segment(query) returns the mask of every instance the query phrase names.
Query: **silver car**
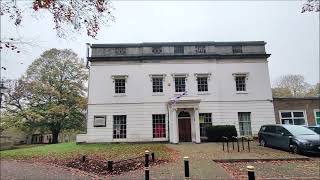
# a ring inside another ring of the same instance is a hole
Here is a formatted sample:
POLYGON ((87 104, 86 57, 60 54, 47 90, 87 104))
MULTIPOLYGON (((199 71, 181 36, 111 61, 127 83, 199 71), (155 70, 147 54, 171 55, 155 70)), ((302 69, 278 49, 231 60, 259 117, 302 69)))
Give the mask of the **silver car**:
POLYGON ((275 147, 290 151, 294 153, 307 153, 320 154, 320 135, 309 129, 305 127, 297 125, 263 125, 260 129, 258 134, 259 140, 261 146, 266 146, 275 147))

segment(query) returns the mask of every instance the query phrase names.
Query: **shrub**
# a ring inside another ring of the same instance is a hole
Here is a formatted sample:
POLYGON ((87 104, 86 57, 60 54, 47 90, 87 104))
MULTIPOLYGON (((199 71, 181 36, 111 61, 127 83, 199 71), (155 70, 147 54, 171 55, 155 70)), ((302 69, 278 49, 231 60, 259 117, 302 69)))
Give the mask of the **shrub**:
POLYGON ((233 140, 232 136, 237 136, 237 132, 235 126, 233 125, 216 125, 214 126, 210 126, 206 127, 206 132, 208 139, 209 142, 218 142, 227 141, 221 137, 226 136, 231 142, 233 140))

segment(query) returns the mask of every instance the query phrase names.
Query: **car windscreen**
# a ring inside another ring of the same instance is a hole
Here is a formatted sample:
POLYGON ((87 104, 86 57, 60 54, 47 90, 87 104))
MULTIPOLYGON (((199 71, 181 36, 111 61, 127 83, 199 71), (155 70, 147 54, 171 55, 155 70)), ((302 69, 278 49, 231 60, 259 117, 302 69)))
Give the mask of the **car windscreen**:
POLYGON ((291 134, 296 136, 297 135, 318 135, 315 132, 305 127, 296 125, 287 125, 289 126, 284 126, 284 128, 288 130, 291 134))

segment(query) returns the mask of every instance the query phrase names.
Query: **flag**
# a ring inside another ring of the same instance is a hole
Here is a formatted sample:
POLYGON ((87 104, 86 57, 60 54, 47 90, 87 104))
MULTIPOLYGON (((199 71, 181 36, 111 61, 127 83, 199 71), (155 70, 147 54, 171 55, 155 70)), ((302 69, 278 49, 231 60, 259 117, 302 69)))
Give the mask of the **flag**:
POLYGON ((187 91, 186 91, 181 94, 179 94, 179 95, 172 98, 171 97, 171 101, 174 103, 172 103, 173 105, 176 104, 177 100, 178 100, 183 96, 187 94, 187 91))

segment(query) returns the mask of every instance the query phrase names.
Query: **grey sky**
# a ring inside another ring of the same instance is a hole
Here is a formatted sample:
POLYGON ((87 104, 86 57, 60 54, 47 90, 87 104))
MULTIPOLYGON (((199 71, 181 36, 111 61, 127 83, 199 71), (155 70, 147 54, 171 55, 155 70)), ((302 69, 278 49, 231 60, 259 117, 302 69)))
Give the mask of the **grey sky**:
POLYGON ((171 2, 167 1, 159 2, 135 1, 118 1, 113 2, 115 21, 101 30, 96 40, 87 37, 85 33, 81 35, 75 34, 73 38, 66 40, 57 38, 51 21, 52 17, 46 14, 38 16, 39 21, 30 15, 24 17, 22 27, 16 29, 7 18, 1 18, 1 37, 12 37, 18 34, 25 39, 33 41, 38 46, 24 47, 22 53, 18 54, 8 51, 1 52, 1 62, 8 69, 2 72, 2 76, 9 78, 18 78, 23 74, 29 64, 45 50, 51 48, 71 48, 81 57, 85 57, 85 43, 111 43, 183 41, 243 41, 262 40, 267 42, 266 51, 272 54, 269 60, 270 77, 272 82, 281 75, 288 74, 303 74, 308 82, 314 84, 319 81, 319 13, 300 13, 303 1, 282 1, 278 2, 262 1, 247 2, 243 1, 229 1, 225 2, 211 1, 202 1, 198 2, 182 1, 171 2))

